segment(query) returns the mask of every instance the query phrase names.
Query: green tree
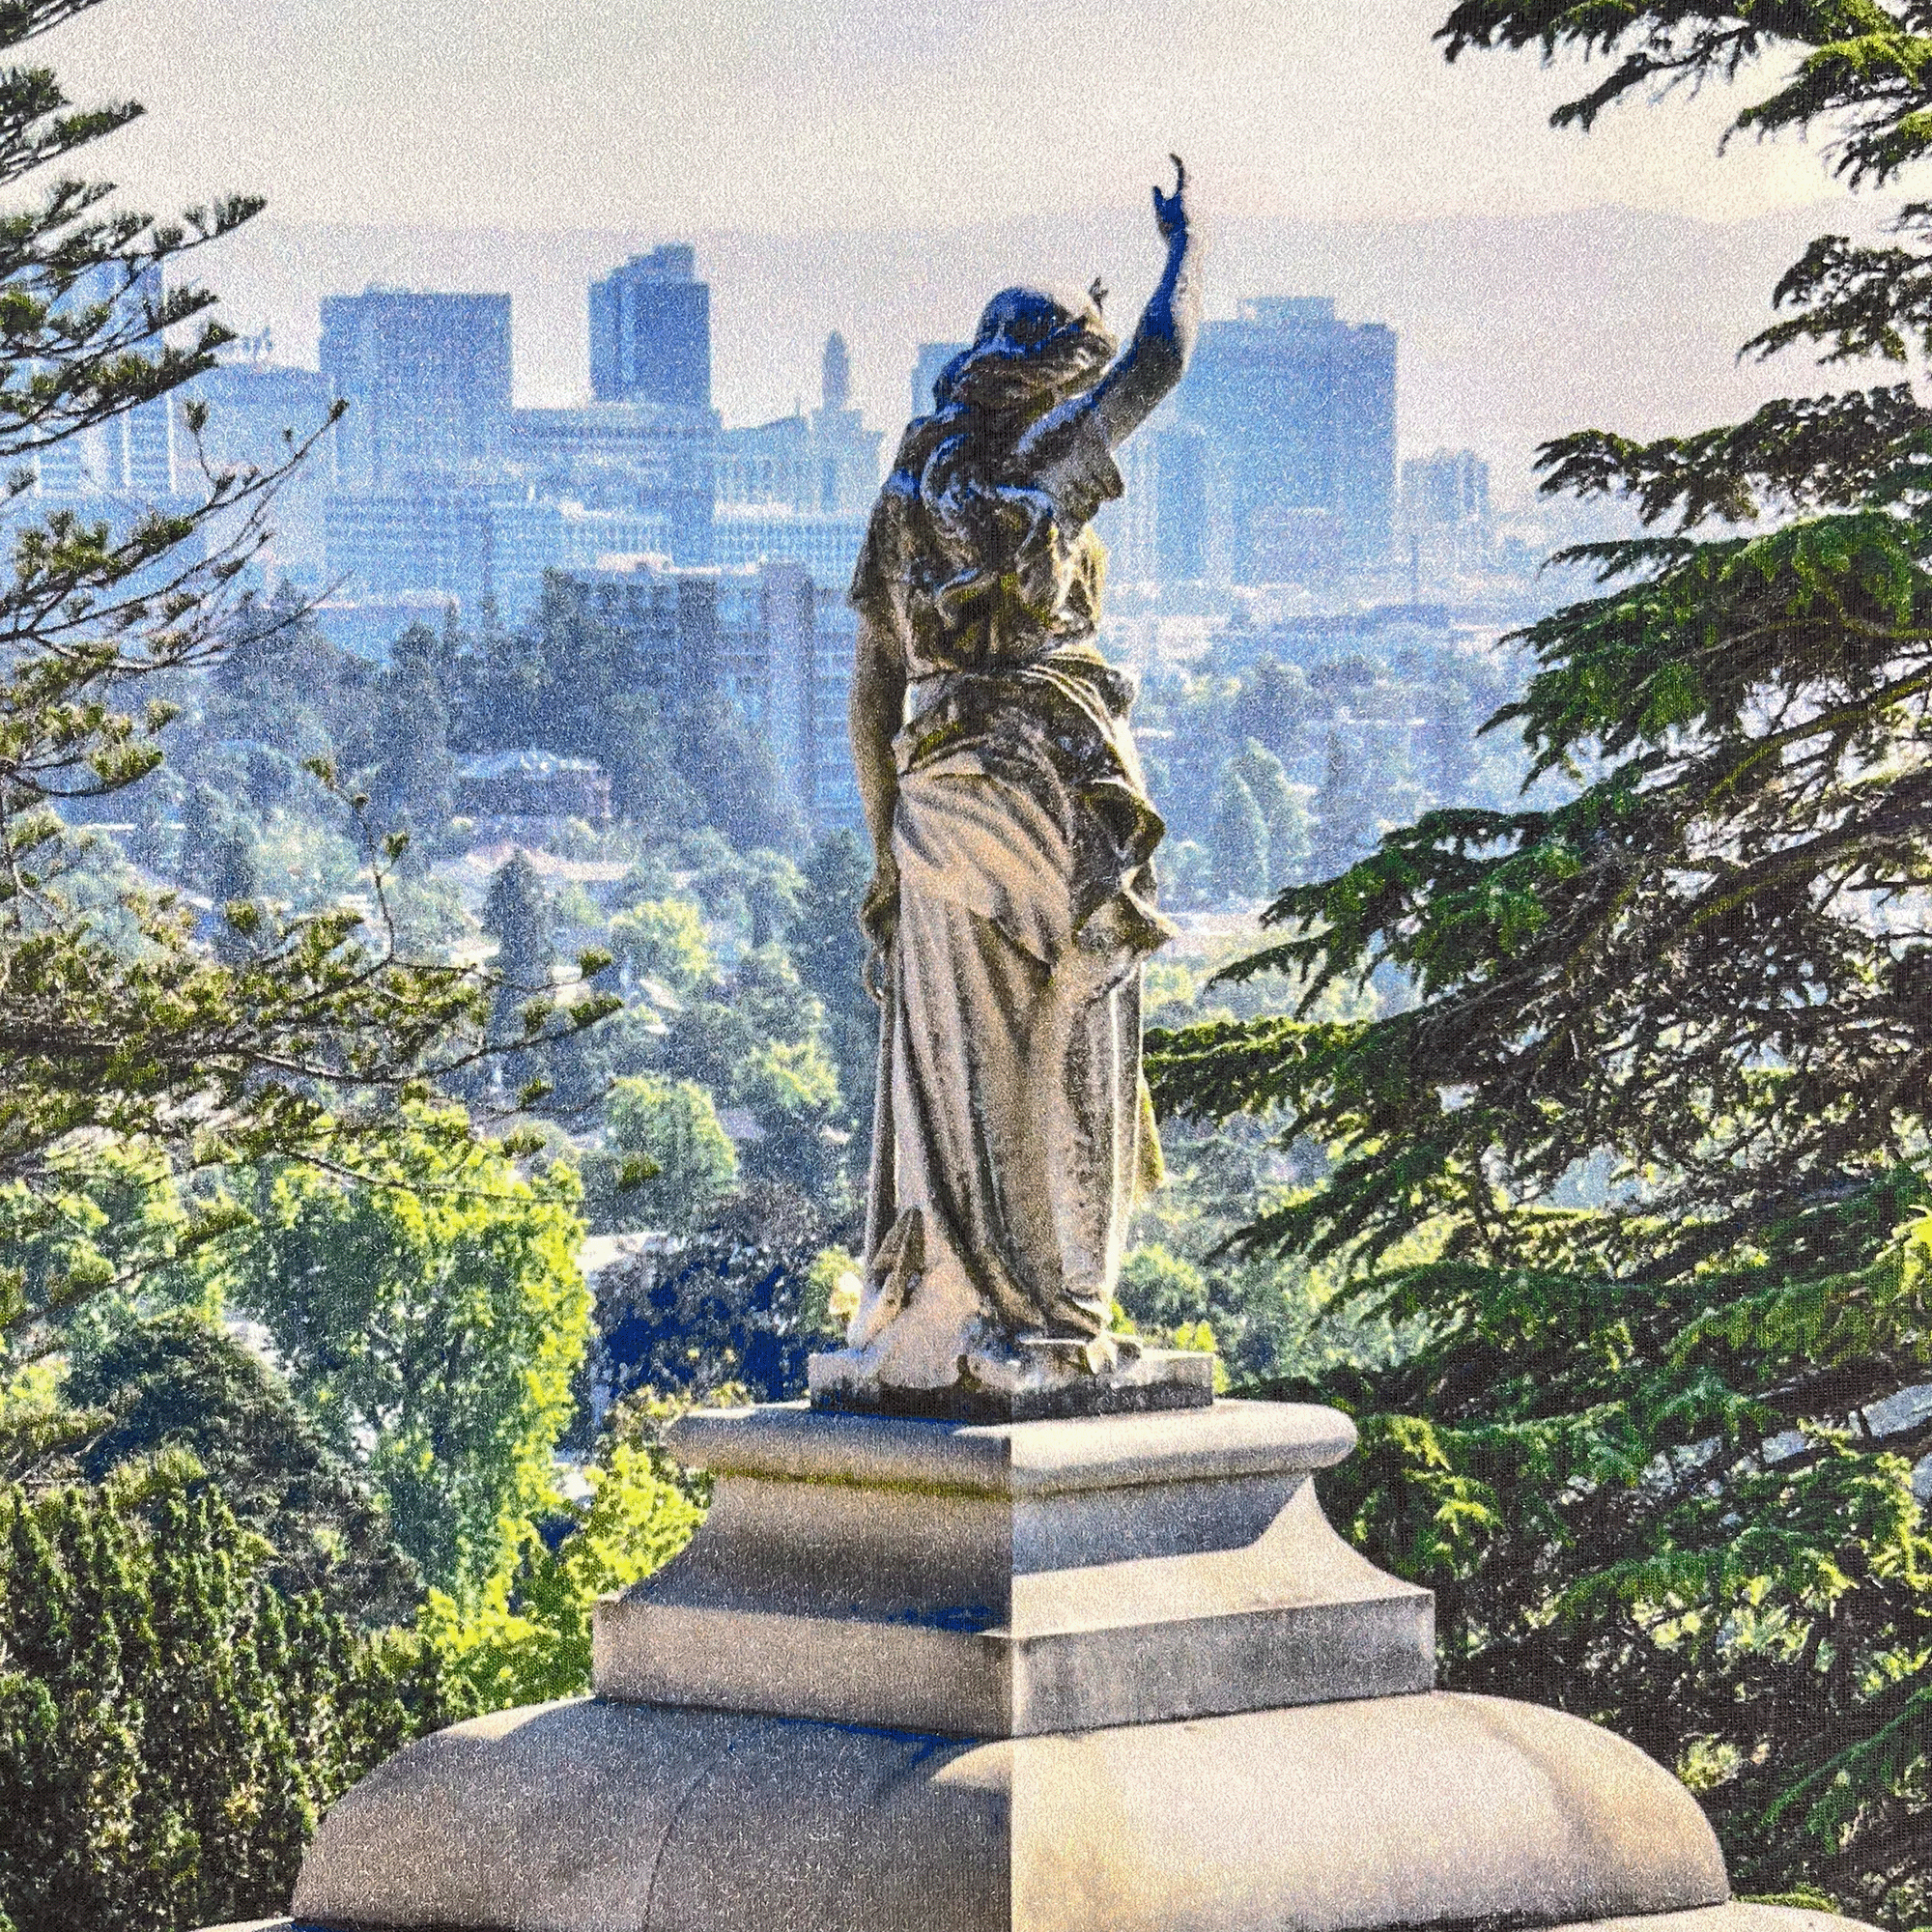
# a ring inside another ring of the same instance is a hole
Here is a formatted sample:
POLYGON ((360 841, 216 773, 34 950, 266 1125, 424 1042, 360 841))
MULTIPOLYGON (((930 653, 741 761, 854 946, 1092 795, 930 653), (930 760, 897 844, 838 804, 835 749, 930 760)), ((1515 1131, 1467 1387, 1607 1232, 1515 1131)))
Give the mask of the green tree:
MULTIPOLYGON (((552 910, 541 880, 528 855, 520 848, 491 877, 485 899, 483 926, 498 940, 495 968, 498 982, 491 1019, 492 1037, 499 1041, 520 1040, 539 1034, 551 1009, 549 991, 555 955, 552 942, 552 910)), ((519 1082, 528 1076, 532 1062, 518 1054, 507 1065, 519 1082)))
POLYGON ((754 850, 747 854, 745 895, 751 924, 751 944, 756 950, 784 938, 803 911, 806 881, 799 867, 784 854, 767 850, 754 850))
POLYGON ((704 821, 718 829, 738 852, 761 849, 781 853, 802 849, 807 840, 804 823, 763 731, 746 723, 725 697, 709 694, 694 698, 679 717, 675 739, 678 773, 699 800, 704 821))
POLYGON ((824 1015, 822 1037, 835 1065, 849 1115, 861 1123, 860 1164, 863 1168, 874 1080, 879 1010, 864 985, 868 948, 857 918, 872 872, 869 853, 856 834, 842 829, 824 836, 813 848, 805 865, 799 915, 786 943, 802 984, 819 1000, 824 1015))
POLYGON ((804 1392, 808 1355, 834 1343, 841 1328, 812 1272, 828 1241, 827 1220, 816 1205, 789 1186, 755 1178, 721 1203, 706 1227, 609 1265, 599 1275, 595 1366, 598 1382, 615 1398, 631 1398, 644 1391, 696 1396, 728 1383, 743 1384, 749 1400, 788 1401, 804 1392))
POLYGON ((1267 826, 1256 797, 1232 765, 1225 770, 1216 803, 1210 839, 1216 888, 1223 899, 1258 897, 1267 892, 1269 862, 1267 826))
POLYGON ((498 939, 498 961, 506 991, 536 991, 548 985, 554 955, 551 941, 551 907, 540 877, 528 855, 520 848, 491 877, 485 897, 484 929, 498 939))
POLYGON ((750 1173, 787 1183, 814 1201, 829 1202, 838 1186, 839 1149, 829 1131, 842 1111, 837 1067, 815 1038, 770 1040, 753 1055, 737 1081, 736 1097, 751 1110, 761 1136, 747 1148, 745 1165, 750 1173))
POLYGON ((1292 882, 1305 871, 1311 853, 1311 825, 1301 793, 1290 784, 1280 758, 1252 737, 1227 766, 1245 784, 1261 811, 1266 832, 1267 867, 1270 885, 1292 882))
POLYGON ((1317 826, 1311 854, 1317 877, 1331 877, 1343 871, 1376 841, 1376 816, 1370 797, 1371 780, 1368 765, 1355 734, 1348 729, 1332 729, 1328 737, 1321 783, 1313 801, 1317 826))
POLYGON ((1264 657, 1243 679, 1232 710, 1232 725, 1242 737, 1256 739, 1280 758, 1291 759, 1300 752, 1303 729, 1319 708, 1307 677, 1299 666, 1283 664, 1271 657, 1264 657))
POLYGON ((559 1166, 521 1179, 500 1151, 483 1143, 453 1148, 439 1117, 419 1113, 370 1186, 294 1165, 236 1178, 251 1224, 222 1252, 212 1280, 230 1306, 267 1324, 294 1389, 339 1453, 357 1459, 387 1509, 398 1541, 431 1581, 466 1602, 514 1556, 519 1523, 542 1515, 551 1501, 551 1455, 570 1416, 570 1385, 586 1345, 590 1305, 575 1257, 583 1233, 574 1174, 559 1166))
POLYGON ((1157 1242, 1136 1246, 1122 1259, 1118 1298, 1138 1328, 1148 1332, 1164 1332, 1201 1322, 1209 1318, 1209 1290, 1202 1270, 1184 1257, 1176 1255, 1157 1242))
POLYGON ((449 744, 449 718, 445 692, 449 671, 450 642, 420 623, 405 631, 392 644, 390 662, 380 685, 373 723, 376 761, 369 790, 373 811, 384 829, 407 831, 417 844, 440 838, 453 813, 456 767, 449 744))
POLYGON ((611 953, 640 979, 657 980, 681 997, 689 997, 717 979, 717 967, 698 908, 686 898, 668 897, 639 902, 611 919, 607 939, 611 953))
MULTIPOLYGON (((1253 962, 1301 973, 1308 999, 1390 962, 1419 989, 1411 1009, 1364 1022, 1282 1018, 1203 1027, 1165 1041, 1157 1065, 1167 1102, 1212 1115, 1252 1108, 1331 1151, 1326 1180, 1263 1215, 1255 1238, 1349 1263, 1369 1304, 1425 1332, 1394 1370, 1321 1381, 1363 1415, 1365 1449, 1334 1485, 1344 1520, 1387 1561, 1434 1585, 1447 1680, 1471 1689, 1529 1684, 1636 1737, 1698 1785, 1745 1890, 1811 1887, 1900 1926, 1926 1917, 1932 1554, 1908 1475, 1932 1436, 1901 1387, 1930 1381, 1932 961, 1921 912, 1932 877, 1932 416, 1904 385, 1769 403, 1747 421, 1643 444, 1593 430, 1545 449, 1546 489, 1629 499, 1646 533, 1581 548, 1603 588, 1526 631, 1538 667, 1525 695, 1497 718, 1520 729, 1534 774, 1566 775, 1576 795, 1547 810, 1435 810, 1328 882, 1285 893, 1269 914, 1287 936, 1253 962), (1572 1176, 1605 1169, 1603 1206, 1562 1206, 1572 1176)), ((1908 5, 1758 10, 1658 1, 1622 8, 1467 0, 1443 29, 1450 54, 1494 44, 1615 56, 1603 81, 1555 116, 1583 127, 1633 88, 1732 79, 1781 54, 1796 64, 1734 123, 1747 132, 1822 124, 1850 182, 1889 182, 1932 142, 1932 42, 1908 5)), ((1830 360, 1932 353, 1932 236, 1915 204, 1893 247, 1822 238, 1777 285, 1785 314, 1752 347, 1811 343, 1830 360)))
POLYGON ((1422 753, 1427 782, 1435 803, 1447 807, 1466 803, 1476 767, 1475 734, 1480 720, 1466 688, 1461 682, 1451 681, 1439 685, 1431 695, 1431 703, 1422 733, 1422 753))
POLYGON ((646 1074, 616 1079, 607 1104, 607 1140, 620 1169, 627 1160, 649 1168, 633 1186, 617 1193, 607 1212, 615 1225, 687 1231, 699 1225, 736 1179, 738 1155, 720 1122, 710 1093, 695 1082, 646 1074))
POLYGON ((139 1486, 65 1487, 37 1497, 0 1490, 0 1913, 22 1932, 147 1932, 273 1913, 285 1908, 304 1845, 324 1807, 412 1736, 462 1715, 433 1652, 416 1640, 359 1636, 309 1598, 284 1599, 265 1581, 269 1546, 240 1527, 215 1493, 185 1497, 164 1468, 139 1486))
MULTIPOLYGON (((823 1024, 824 1010, 816 997, 806 987, 790 956, 777 945, 749 950, 738 962, 731 988, 734 1007, 755 1037, 763 1041, 814 1042, 823 1024)), ((741 1097, 734 1082, 733 1098, 741 1097)))
POLYGON ((254 948, 253 942, 264 930, 261 905, 262 872, 253 833, 238 818, 232 819, 216 844, 210 867, 210 887, 219 923, 213 930, 213 949, 218 958, 235 964, 246 959, 254 948))
POLYGON ((78 1460, 81 1473, 93 1484, 163 1452, 186 1452, 201 1475, 180 1478, 187 1501, 212 1488, 235 1511, 240 1527, 264 1537, 274 1552, 264 1578, 286 1599, 318 1592, 332 1612, 374 1627, 407 1620, 421 1595, 421 1574, 399 1545, 364 1476, 336 1449, 277 1376, 199 1314, 183 1310, 131 1325, 80 1356, 64 1382, 65 1399, 85 1412, 91 1436, 78 1460))
POLYGON ((702 1512, 678 1486, 655 1469, 649 1450, 622 1438, 602 1442, 596 1462, 585 1473, 590 1494, 563 1511, 567 1526, 554 1548, 532 1531, 526 1539, 517 1568, 493 1578, 476 1606, 467 1611, 442 1592, 432 1592, 416 1627, 479 1710, 495 1710, 582 1693, 590 1688, 592 1618, 597 1597, 626 1589, 660 1568, 681 1549, 701 1520, 702 1512))

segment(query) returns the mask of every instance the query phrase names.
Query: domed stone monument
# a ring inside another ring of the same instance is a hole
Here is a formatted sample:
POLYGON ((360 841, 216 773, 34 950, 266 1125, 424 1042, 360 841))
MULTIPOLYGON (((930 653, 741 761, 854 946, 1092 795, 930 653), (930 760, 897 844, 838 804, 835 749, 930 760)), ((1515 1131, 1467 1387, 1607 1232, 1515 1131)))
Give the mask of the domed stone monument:
POLYGON ((673 1453, 716 1479, 710 1515, 678 1559, 595 1614, 594 1695, 466 1721, 411 1746, 347 1795, 321 1824, 293 1900, 294 1923, 337 1932, 1387 1932, 1416 1928, 1611 1927, 1633 1932, 1845 1932, 1845 1920, 1731 1902, 1723 1858, 1693 1799, 1670 1774, 1608 1732, 1536 1705, 1434 1690, 1433 1597, 1365 1562, 1324 1521, 1313 1479, 1354 1446, 1350 1422, 1324 1407, 1215 1400, 1208 1356, 1142 1349, 1108 1326, 1127 1211, 1159 1164, 1140 1066, 1139 967, 1164 935, 1149 863, 1160 834, 1125 722, 1132 687, 1095 648, 1101 561, 1088 521, 1121 484, 1110 454, 1179 378, 1199 304, 1182 180, 1153 200, 1167 269, 1127 350, 1117 354, 1099 299, 1008 289, 935 386, 935 412, 910 425, 875 513, 853 592, 862 616, 853 705, 855 755, 878 862, 866 910, 883 1021, 864 1291, 844 1349, 812 1360, 810 1403, 687 1414, 669 1433, 673 1453))
POLYGON ((538 1932, 1378 1932, 1382 1928, 1616 1925, 1626 1932, 1779 1932, 1813 1915, 1729 1903, 1724 1861, 1694 1801, 1670 1774, 1605 1730, 1534 1705, 1434 1691, 1432 1597, 1367 1564, 1323 1520, 1311 1479, 1353 1446, 1349 1420, 1323 1407, 1222 1401, 1204 1408, 1004 1423, 954 1423, 815 1412, 802 1405, 688 1414, 670 1432, 675 1454, 716 1479, 711 1515, 684 1553, 650 1580, 597 1607, 595 1696, 485 1717, 416 1742, 336 1804, 310 1849, 293 1906, 299 1926, 538 1932))

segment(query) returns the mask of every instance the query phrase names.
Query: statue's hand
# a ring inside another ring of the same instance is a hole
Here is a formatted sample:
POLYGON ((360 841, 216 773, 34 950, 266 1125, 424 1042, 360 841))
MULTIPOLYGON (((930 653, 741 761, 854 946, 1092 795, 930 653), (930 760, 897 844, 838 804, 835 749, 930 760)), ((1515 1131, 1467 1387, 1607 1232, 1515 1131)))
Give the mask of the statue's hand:
POLYGON ((881 855, 860 909, 859 922, 873 949, 865 972, 866 990, 876 1000, 883 1000, 885 961, 895 938, 897 924, 899 882, 896 866, 889 854, 881 855))
POLYGON ((1173 193, 1164 195, 1157 184, 1152 190, 1153 209, 1158 232, 1164 241, 1171 242, 1187 234, 1188 218, 1184 201, 1186 179, 1184 164, 1179 155, 1170 155, 1176 169, 1176 184, 1173 193))

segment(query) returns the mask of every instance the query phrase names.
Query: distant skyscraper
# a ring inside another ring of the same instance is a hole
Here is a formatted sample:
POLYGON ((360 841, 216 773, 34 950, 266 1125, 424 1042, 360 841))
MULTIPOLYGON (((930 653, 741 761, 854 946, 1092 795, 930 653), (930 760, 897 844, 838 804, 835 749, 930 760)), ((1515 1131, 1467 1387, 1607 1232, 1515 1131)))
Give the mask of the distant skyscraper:
POLYGON ((1402 464, 1402 495, 1405 525, 1411 527, 1469 526, 1487 526, 1490 519, 1489 465, 1473 451, 1439 449, 1428 457, 1408 459, 1402 464))
POLYGON ((1271 297, 1244 302, 1238 320, 1208 322, 1177 398, 1180 416, 1206 435, 1212 565, 1235 582, 1264 582, 1290 564, 1296 574, 1325 554, 1337 567, 1385 561, 1392 542, 1396 472, 1395 437, 1396 336, 1386 326, 1338 322, 1332 298, 1271 297))
POLYGON ((511 403, 511 308, 508 295, 426 294, 372 288, 361 296, 328 297, 322 301, 321 368, 333 395, 351 404, 335 439, 337 483, 360 491, 456 481, 489 467, 497 458, 511 403))
POLYGON ((1165 412, 1126 442, 1122 462, 1125 497, 1115 509, 1115 531, 1109 540, 1112 556, 1110 568, 1125 581, 1182 582, 1204 579, 1208 565, 1208 461, 1205 435, 1197 428, 1176 423, 1165 412))
POLYGON ((493 597, 493 517, 487 493, 474 488, 417 487, 376 493, 338 493, 328 497, 325 513, 327 568, 353 597, 382 601, 434 593, 472 612, 493 597))
POLYGON ((835 330, 827 337, 822 357, 822 407, 829 412, 841 412, 849 408, 850 386, 850 371, 849 353, 843 335, 835 330))
POLYGON ((592 393, 597 400, 646 402, 673 409, 708 411, 711 405, 710 287, 695 277, 695 251, 690 244, 669 243, 631 260, 589 287, 588 306, 592 393))
POLYGON ((916 417, 930 413, 935 406, 932 386, 947 365, 970 345, 957 342, 930 342, 919 344, 912 375, 912 415, 916 417))
POLYGON ((766 737, 793 798, 821 830, 863 823, 849 748, 847 702, 856 618, 838 594, 818 592, 801 563, 778 560, 700 569, 674 568, 649 556, 611 557, 598 568, 554 570, 544 583, 554 610, 599 625, 625 657, 635 682, 675 703, 705 695, 723 697, 766 737))
POLYGON ((843 590, 856 556, 858 539, 878 486, 880 433, 866 428, 861 412, 850 406, 850 358, 843 336, 834 331, 823 346, 821 408, 763 424, 723 432, 716 469, 718 561, 791 560, 807 564, 819 587, 843 590))
POLYGON ((642 403, 594 402, 586 406, 516 410, 505 440, 509 465, 539 498, 559 498, 663 518, 667 527, 673 561, 694 566, 710 562, 715 462, 719 433, 716 416, 708 411, 669 411, 642 403))

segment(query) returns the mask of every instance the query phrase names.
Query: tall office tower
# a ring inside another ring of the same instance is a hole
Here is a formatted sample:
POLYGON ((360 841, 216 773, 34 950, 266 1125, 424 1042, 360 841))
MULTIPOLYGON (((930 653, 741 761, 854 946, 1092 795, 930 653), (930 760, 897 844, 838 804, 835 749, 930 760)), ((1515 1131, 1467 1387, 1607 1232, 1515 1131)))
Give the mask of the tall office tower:
POLYGON ((929 414, 935 407, 933 384, 948 364, 970 345, 957 342, 928 342, 918 345, 911 382, 913 417, 929 414))
POLYGON ((856 619, 838 597, 815 589, 805 567, 787 560, 704 568, 677 568, 650 555, 606 557, 597 568, 553 570, 543 582, 546 603, 560 616, 601 629, 626 659, 635 682, 675 703, 709 695, 724 698, 767 738, 793 800, 820 830, 862 823, 849 746, 847 703, 856 619))
POLYGON ((1165 411, 1129 440, 1120 456, 1125 496, 1112 507, 1114 527, 1109 537, 1110 572, 1127 582, 1173 583, 1205 579, 1208 566, 1208 459, 1205 436, 1198 428, 1173 421, 1165 411))
POLYGON ((1408 527, 1487 526, 1490 520, 1490 467, 1477 453, 1466 449, 1453 451, 1444 448, 1427 457, 1407 459, 1402 465, 1402 519, 1408 527))
POLYGON ((494 517, 487 492, 477 487, 427 487, 419 484, 410 489, 369 493, 336 493, 327 499, 325 512, 325 547, 327 572, 353 598, 385 601, 433 594, 473 612, 493 597, 494 517))
POLYGON ((1391 545, 1396 473, 1395 434, 1396 336, 1378 324, 1349 325, 1336 319, 1333 298, 1270 297, 1243 302, 1238 320, 1207 322, 1177 399, 1181 418, 1206 436, 1212 574, 1250 583, 1384 562, 1391 545))
POLYGON ((716 414, 710 411, 668 410, 642 403, 595 402, 574 407, 515 410, 511 416, 507 445, 509 469, 540 499, 573 500, 591 508, 620 510, 663 518, 673 561, 697 566, 711 561, 714 478, 720 431, 716 414))
POLYGON ((511 403, 511 308, 509 296, 415 293, 373 287, 360 296, 334 296, 322 300, 320 363, 332 396, 351 405, 335 436, 336 482, 345 489, 363 491, 452 483, 485 475, 498 458, 511 403))
POLYGON ((822 406, 826 412, 842 412, 848 409, 850 400, 850 364, 848 348, 842 334, 835 330, 828 337, 823 350, 821 394, 822 406))
POLYGON ((842 336, 835 331, 825 342, 822 358, 822 406, 814 411, 722 433, 715 470, 718 562, 796 561, 806 564, 821 588, 844 589, 878 485, 881 432, 867 429, 861 412, 850 405, 849 355, 842 336))
POLYGON ((591 384, 595 400, 644 402, 674 409, 709 411, 711 403, 710 290, 695 276, 695 249, 688 243, 667 243, 623 265, 590 286, 588 298, 591 384))

